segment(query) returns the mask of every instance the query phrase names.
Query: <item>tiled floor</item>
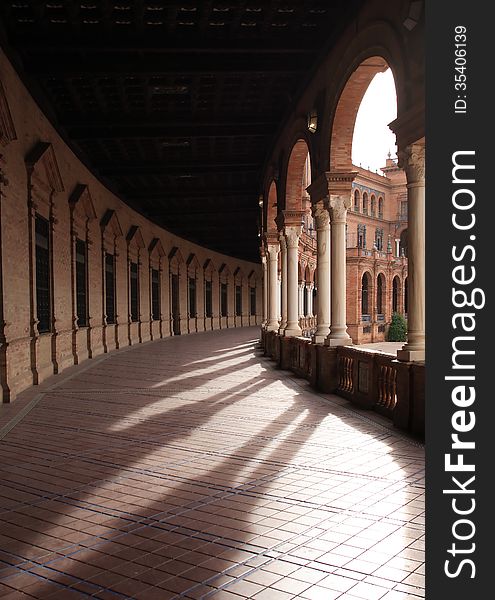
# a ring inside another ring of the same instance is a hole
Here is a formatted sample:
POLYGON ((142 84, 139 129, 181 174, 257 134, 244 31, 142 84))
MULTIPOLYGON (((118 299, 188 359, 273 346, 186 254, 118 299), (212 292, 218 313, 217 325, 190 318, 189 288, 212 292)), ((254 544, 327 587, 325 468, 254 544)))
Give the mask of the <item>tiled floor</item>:
MULTIPOLYGON (((352 410, 343 399, 315 394, 304 381, 279 370, 256 349, 258 330, 250 328, 175 338, 131 348, 87 363, 20 399, 18 407, 26 407, 26 415, 0 441, 0 598, 44 598, 68 600, 80 598, 160 600, 190 598, 279 600, 298 599, 400 600, 424 597, 424 448, 366 414, 352 410)), ((11 420, 16 412, 10 407, 6 414, 11 420)))

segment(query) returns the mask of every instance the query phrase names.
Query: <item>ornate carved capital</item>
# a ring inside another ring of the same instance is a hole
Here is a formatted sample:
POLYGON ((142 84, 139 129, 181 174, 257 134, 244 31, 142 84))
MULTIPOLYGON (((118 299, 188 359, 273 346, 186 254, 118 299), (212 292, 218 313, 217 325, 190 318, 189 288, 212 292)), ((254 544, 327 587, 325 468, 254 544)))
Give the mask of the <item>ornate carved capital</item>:
POLYGON ((268 257, 270 261, 276 261, 278 256, 279 250, 280 249, 279 242, 269 241, 268 240, 267 247, 267 251, 268 257))
POLYGON ((298 248, 299 243, 299 239, 301 232, 301 226, 286 226, 284 232, 285 237, 286 241, 287 249, 291 249, 298 248))
POLYGON ((329 228, 330 216, 328 211, 324 204, 325 203, 321 201, 312 205, 312 214, 314 221, 316 230, 321 231, 329 228))
POLYGON ((279 235, 280 247, 282 251, 286 251, 287 247, 285 237, 283 233, 280 233, 279 235))
POLYGON ((351 197, 346 195, 330 195, 328 203, 328 208, 330 216, 332 223, 345 223, 346 221, 347 210, 351 207, 351 197))
POLYGON ((424 183, 425 177, 425 147, 423 144, 415 143, 405 147, 405 149, 398 152, 398 164, 406 173, 408 184, 415 183, 424 183))

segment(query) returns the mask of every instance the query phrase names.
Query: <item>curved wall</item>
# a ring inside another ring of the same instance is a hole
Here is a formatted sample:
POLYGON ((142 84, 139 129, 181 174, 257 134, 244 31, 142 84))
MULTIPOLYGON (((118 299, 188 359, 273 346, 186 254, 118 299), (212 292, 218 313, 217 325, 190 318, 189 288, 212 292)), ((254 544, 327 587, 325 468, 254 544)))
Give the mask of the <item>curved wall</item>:
POLYGON ((100 183, 69 149, 34 102, 4 54, 0 53, 0 380, 3 402, 11 400, 24 388, 87 358, 125 346, 179 333, 184 334, 212 329, 262 324, 262 279, 261 265, 232 258, 191 243, 157 226, 130 208, 100 183), (86 254, 85 282, 79 289, 86 287, 86 326, 78 327, 77 305, 78 273, 76 250, 83 243, 86 254), (111 277, 105 266, 106 255, 114 256, 115 323, 108 323, 106 291, 111 277), (41 334, 38 311, 41 296, 36 281, 37 275, 49 284, 42 294, 50 299, 48 308, 49 331, 41 334), (47 252, 43 255, 44 236, 39 224, 47 226, 47 252), (137 286, 131 286, 131 269, 137 269, 137 286), (206 315, 206 294, 211 300, 211 315, 206 315), (177 286, 177 293, 172 293, 171 280, 177 286), (152 274, 159 281, 152 286, 152 274), (160 296, 158 311, 155 299, 160 296), (196 314, 192 301, 196 297, 196 314), (224 296, 222 317, 222 289, 224 296))

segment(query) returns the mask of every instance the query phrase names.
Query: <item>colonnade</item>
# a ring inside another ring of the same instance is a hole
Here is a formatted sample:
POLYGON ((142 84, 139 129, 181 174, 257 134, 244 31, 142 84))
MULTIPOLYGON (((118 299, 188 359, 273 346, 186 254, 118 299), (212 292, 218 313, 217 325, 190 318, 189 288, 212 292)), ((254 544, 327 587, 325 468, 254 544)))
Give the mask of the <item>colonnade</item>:
MULTIPOLYGON (((355 172, 343 173, 323 173, 306 189, 310 193, 317 240, 317 257, 316 276, 318 284, 317 327, 312 342, 332 347, 352 344, 351 339, 347 331, 346 316, 346 228, 347 212, 351 206, 351 190, 355 172)), ((400 361, 423 361, 425 357, 425 233, 424 143, 412 143, 399 153, 399 160, 407 175, 409 239, 408 255, 409 293, 408 320, 408 340, 397 355, 400 361)), ((279 228, 278 232, 265 235, 265 250, 267 261, 265 287, 267 299, 267 310, 264 327, 269 331, 277 331, 282 337, 301 336, 298 320, 300 307, 304 300, 304 289, 298 282, 298 248, 303 212, 282 210, 277 221, 279 228), (281 280, 281 320, 278 314, 278 263, 279 259, 281 280)))

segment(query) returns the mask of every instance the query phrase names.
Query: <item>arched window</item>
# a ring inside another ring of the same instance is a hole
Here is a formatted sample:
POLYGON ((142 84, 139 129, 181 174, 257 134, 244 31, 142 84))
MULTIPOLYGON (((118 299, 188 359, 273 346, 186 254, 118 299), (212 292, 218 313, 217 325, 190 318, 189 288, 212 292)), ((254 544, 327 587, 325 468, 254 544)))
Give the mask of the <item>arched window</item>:
POLYGON ((378 202, 378 218, 382 219, 383 217, 383 198, 381 197, 379 197, 378 202))
POLYGON ((362 210, 363 214, 367 215, 368 213, 368 195, 365 191, 363 194, 363 206, 362 210))
POLYGON ((356 189, 354 193, 354 210, 355 212, 359 212, 360 208, 360 198, 359 191, 356 189))
POLYGON ((367 272, 362 275, 361 301, 361 310, 363 321, 367 315, 369 321, 369 303, 370 281, 370 276, 367 272))
POLYGON ((382 316, 384 313, 384 308, 385 302, 384 304, 385 283, 383 274, 379 274, 377 278, 376 302, 377 314, 382 316))
POLYGON ((392 301, 392 311, 394 312, 398 312, 399 308, 399 288, 400 284, 398 276, 395 276, 393 279, 392 301))
POLYGON ((374 217, 376 216, 376 199, 375 195, 372 195, 371 198, 371 216, 374 217))
POLYGON ((407 316, 408 310, 408 279, 406 276, 404 283, 404 312, 407 316))

